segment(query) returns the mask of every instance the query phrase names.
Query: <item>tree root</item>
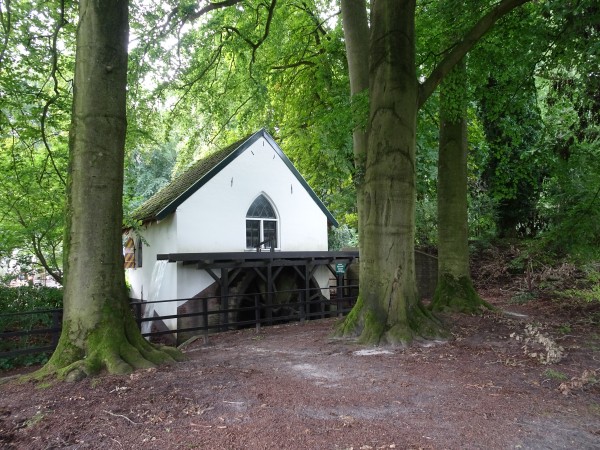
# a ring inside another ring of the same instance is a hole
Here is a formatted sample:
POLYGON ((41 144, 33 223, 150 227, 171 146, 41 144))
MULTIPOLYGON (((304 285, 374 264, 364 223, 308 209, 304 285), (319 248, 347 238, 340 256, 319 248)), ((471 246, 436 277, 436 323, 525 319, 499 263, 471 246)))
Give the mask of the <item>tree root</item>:
POLYGON ((58 346, 51 358, 45 366, 29 377, 36 380, 53 376, 68 381, 78 381, 88 376, 92 376, 104 371, 111 374, 127 374, 139 369, 153 368, 159 365, 173 363, 184 359, 184 355, 175 348, 154 345, 144 339, 139 332, 133 318, 124 318, 119 331, 107 324, 102 324, 90 332, 82 341, 82 346, 75 345, 74 340, 70 335, 68 323, 64 324, 58 346))
POLYGON ((440 320, 424 307, 421 302, 417 302, 407 309, 405 318, 394 319, 382 311, 365 307, 360 295, 355 306, 345 320, 339 324, 334 332, 334 336, 344 338, 354 338, 360 343, 368 345, 379 345, 408 346, 415 340, 419 341, 446 338, 447 334, 440 320))
POLYGON ((470 314, 478 314, 485 310, 496 310, 493 306, 481 298, 475 290, 469 277, 463 277, 457 279, 448 274, 444 274, 439 281, 431 304, 429 307, 431 311, 440 312, 456 312, 470 314))

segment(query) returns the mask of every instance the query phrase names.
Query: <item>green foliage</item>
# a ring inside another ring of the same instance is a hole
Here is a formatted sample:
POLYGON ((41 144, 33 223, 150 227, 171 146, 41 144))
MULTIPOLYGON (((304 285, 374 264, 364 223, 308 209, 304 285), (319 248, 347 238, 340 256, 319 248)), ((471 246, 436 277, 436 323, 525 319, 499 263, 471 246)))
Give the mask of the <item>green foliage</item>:
MULTIPOLYGON (((136 5, 132 11, 132 35, 137 36, 136 44, 132 50, 130 81, 133 85, 129 122, 135 133, 150 135, 156 143, 178 137, 176 171, 185 166, 203 153, 223 146, 263 127, 269 130, 314 190, 340 222, 355 226, 356 199, 353 181, 354 172, 352 146, 353 112, 351 106, 341 26, 328 2, 310 1, 301 3, 245 1, 233 7, 219 8, 201 17, 195 15, 199 8, 195 3, 175 10, 176 2, 136 5)), ((365 102, 356 102, 354 116, 360 116, 365 102)))
POLYGON ((4 313, 21 312, 30 311, 38 309, 62 308, 62 289, 42 287, 26 287, 10 288, 0 286, 0 311, 4 313))
POLYGON ((0 20, 4 32, 0 48, 0 169, 3 181, 0 186, 0 258, 10 257, 14 249, 24 249, 37 257, 39 263, 60 280, 61 245, 63 230, 64 183, 68 156, 67 143, 71 104, 70 85, 73 69, 75 25, 77 21, 75 4, 68 2, 34 0, 25 2, 7 2, 0 6, 0 20))
POLYGON ((431 246, 436 246, 437 242, 437 203, 429 197, 425 197, 417 200, 416 213, 415 220, 416 224, 415 237, 415 244, 418 246, 422 246, 426 247, 431 246))
POLYGON ((600 57, 597 46, 590 45, 591 36, 597 36, 598 8, 585 1, 572 9, 558 3, 544 12, 551 29, 560 33, 556 47, 551 49, 550 56, 540 68, 537 86, 541 96, 542 116, 547 131, 543 143, 551 162, 550 176, 546 179, 544 193, 540 203, 540 213, 549 224, 542 238, 546 249, 559 254, 567 253, 579 260, 597 260, 600 256, 598 245, 600 238, 598 203, 600 190, 599 166, 600 142, 600 78, 597 73, 600 57))
POLYGON ((569 298, 578 299, 582 299, 587 302, 600 302, 600 285, 593 285, 587 288, 577 289, 568 289, 561 292, 561 295, 569 298))
POLYGON ((468 224, 471 239, 483 244, 488 243, 497 236, 497 230, 496 226, 497 220, 497 201, 491 196, 477 183, 476 186, 472 187, 468 195, 468 224))
POLYGON ((131 151, 126 159, 124 196, 125 202, 124 208, 126 214, 132 213, 135 209, 157 192, 171 180, 173 170, 175 166, 177 155, 176 142, 171 141, 161 145, 146 145, 138 144, 135 149, 131 151))
POLYGON ((525 304, 531 301, 536 299, 536 295, 534 293, 527 291, 523 291, 518 293, 511 297, 510 302, 510 303, 515 304, 525 304))
POLYGON ((329 251, 338 251, 344 248, 358 248, 358 233, 356 229, 350 227, 346 224, 343 224, 338 227, 330 229, 329 234, 329 251))
POLYGON ((569 135, 569 129, 578 129, 575 111, 576 107, 573 103, 562 101, 547 106, 544 117, 551 132, 545 142, 550 151, 557 148, 552 163, 552 172, 545 182, 543 195, 540 202, 540 214, 549 225, 541 237, 543 244, 547 250, 559 254, 569 253, 578 260, 587 261, 600 259, 600 174, 600 139, 594 136, 590 141, 588 134, 594 129, 587 129, 585 133, 578 137, 572 135, 567 141, 571 143, 566 147, 559 146, 553 136, 565 132, 569 135))

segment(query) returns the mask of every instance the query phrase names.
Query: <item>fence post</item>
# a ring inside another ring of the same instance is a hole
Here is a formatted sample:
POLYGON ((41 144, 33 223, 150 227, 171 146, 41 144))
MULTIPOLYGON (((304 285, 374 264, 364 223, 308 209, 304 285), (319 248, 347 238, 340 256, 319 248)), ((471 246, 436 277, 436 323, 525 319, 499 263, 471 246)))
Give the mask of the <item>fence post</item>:
POLYGON ((140 301, 137 301, 135 304, 135 311, 136 321, 139 329, 141 332, 142 326, 141 322, 142 316, 142 305, 140 301))
MULTIPOLYGON (((329 317, 326 311, 327 305, 326 306, 324 299, 323 301, 323 296, 319 295, 317 295, 317 296, 319 303, 321 311, 321 319, 325 319, 323 318, 329 317)), ((321 290, 317 291, 317 294, 318 294, 322 293, 319 291, 321 290)))
POLYGON ((255 307, 255 311, 256 331, 257 333, 260 332, 261 327, 260 306, 259 295, 255 293, 254 297, 255 307))
POLYGON ((338 317, 339 317, 343 316, 342 309, 344 292, 343 291, 343 274, 336 274, 337 279, 336 296, 336 300, 338 313, 338 317))
POLYGON ((53 317, 53 324, 52 326, 55 331, 53 331, 52 338, 52 344, 53 349, 56 349, 60 337, 61 331, 61 322, 62 310, 57 310, 59 311, 53 311, 52 315, 53 317))
POLYGON ((301 290, 300 293, 300 322, 303 323, 305 322, 306 312, 306 294, 307 294, 305 290, 301 290))
POLYGON ((208 300, 207 296, 202 298, 203 317, 204 339, 204 344, 207 344, 208 342, 209 331, 208 326, 208 300))

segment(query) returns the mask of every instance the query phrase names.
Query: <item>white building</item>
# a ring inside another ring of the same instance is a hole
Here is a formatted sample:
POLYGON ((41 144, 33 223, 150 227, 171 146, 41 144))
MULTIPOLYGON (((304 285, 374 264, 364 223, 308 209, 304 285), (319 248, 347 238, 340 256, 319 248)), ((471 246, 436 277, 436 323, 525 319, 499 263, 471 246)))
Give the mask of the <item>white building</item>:
MULTIPOLYGON (((203 309, 197 300, 193 306, 184 299, 212 296, 212 309, 219 296, 221 308, 240 306, 245 301, 241 294, 251 292, 281 291, 291 287, 296 276, 296 287, 326 288, 334 270, 334 263, 351 263, 353 256, 328 253, 328 226, 338 226, 336 221, 266 130, 260 131, 198 161, 140 207, 133 215, 144 224, 138 232, 129 230, 125 253, 127 278, 131 288, 130 297, 147 301, 180 299, 176 302, 158 303, 145 310, 144 316, 164 316, 203 309), (227 297, 236 292, 240 297, 227 297)), ((170 330, 176 327, 177 319, 168 319, 163 322, 170 330)), ((291 300, 268 298, 269 304, 291 300)), ((327 297, 328 289, 321 293, 327 297)), ((179 329, 184 321, 179 320, 179 329)))

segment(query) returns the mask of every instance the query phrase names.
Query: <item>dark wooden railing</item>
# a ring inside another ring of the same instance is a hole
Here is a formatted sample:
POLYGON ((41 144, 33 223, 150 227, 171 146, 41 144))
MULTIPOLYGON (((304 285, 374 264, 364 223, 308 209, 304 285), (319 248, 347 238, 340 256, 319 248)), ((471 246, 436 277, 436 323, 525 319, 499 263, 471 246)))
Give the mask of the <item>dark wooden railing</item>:
POLYGON ((2 326, 0 333, 0 358, 9 358, 23 355, 41 353, 50 353, 56 348, 61 331, 62 313, 62 309, 46 309, 44 310, 35 310, 26 312, 8 313, 0 314, 0 326, 2 326))
MULTIPOLYGON (((223 296, 217 295, 209 297, 148 301, 131 300, 132 305, 138 325, 142 330, 142 323, 153 322, 160 322, 175 318, 178 322, 177 328, 150 331, 142 333, 145 337, 155 337, 167 335, 178 336, 182 333, 188 334, 196 332, 202 332, 206 338, 211 332, 216 332, 242 328, 255 327, 257 331, 264 325, 273 325, 288 322, 342 316, 350 311, 356 300, 358 285, 345 285, 341 287, 300 289, 272 292, 237 294, 228 295, 226 304, 243 304, 244 306, 224 309, 218 308, 210 309, 210 302, 221 303, 223 296), (178 303, 181 302, 192 302, 197 304, 199 312, 190 312, 150 317, 144 317, 143 309, 153 304, 178 303), (264 300, 278 294, 296 295, 296 301, 286 303, 266 304, 264 300), (179 320, 184 318, 191 319, 197 319, 198 325, 179 327, 179 320), (320 294, 324 290, 330 290, 330 299, 320 294), (277 314, 276 310, 289 311, 285 314, 277 314)), ((181 338, 175 340, 181 344, 181 338)))
MULTIPOLYGON (((179 323, 181 319, 197 319, 199 325, 180 328, 159 330, 143 333, 144 337, 155 338, 164 335, 178 336, 182 333, 192 334, 198 332, 206 337, 211 333, 241 328, 255 327, 258 331, 264 325, 271 325, 294 321, 300 321, 344 315, 348 313, 356 301, 357 285, 346 285, 338 287, 290 290, 285 291, 228 295, 229 304, 234 304, 235 297, 244 299, 242 307, 223 309, 217 308, 211 310, 208 303, 212 300, 222 301, 222 296, 182 299, 163 300, 148 302, 131 299, 132 310, 139 327, 146 322, 159 322, 170 319, 176 319, 179 323), (152 304, 178 303, 183 301, 199 302, 201 307, 199 312, 193 312, 153 317, 143 317, 144 308, 152 304), (267 298, 272 298, 278 294, 296 294, 297 301, 267 305, 263 302, 267 298), (322 290, 330 290, 330 299, 320 294, 322 290), (288 314, 278 315, 275 310, 287 310, 288 314), (231 321, 232 316, 237 319, 231 321)), ((10 313, 0 314, 0 358, 9 358, 23 355, 41 353, 50 353, 56 348, 61 331, 62 309, 47 309, 18 313, 10 313)))

